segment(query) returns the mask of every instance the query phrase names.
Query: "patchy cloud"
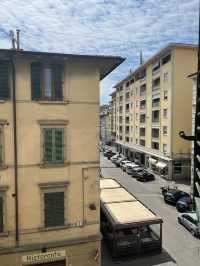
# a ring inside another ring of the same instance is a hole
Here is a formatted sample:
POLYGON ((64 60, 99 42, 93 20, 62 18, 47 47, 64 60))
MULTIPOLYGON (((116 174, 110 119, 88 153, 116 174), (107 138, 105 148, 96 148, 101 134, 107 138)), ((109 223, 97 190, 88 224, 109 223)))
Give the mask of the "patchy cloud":
POLYGON ((196 43, 198 38, 198 0, 170 0, 166 1, 160 0, 71 0, 28 0, 24 1, 18 0, 0 0, 0 48, 10 48, 9 31, 17 28, 21 29, 21 37, 22 47, 27 50, 31 50, 50 51, 68 53, 89 54, 122 55, 128 60, 101 83, 101 96, 103 103, 108 100, 108 95, 112 90, 112 86, 119 80, 129 73, 130 68, 135 68, 139 61, 139 50, 142 48, 145 58, 149 57, 157 50, 164 46, 169 42, 177 42, 196 43))

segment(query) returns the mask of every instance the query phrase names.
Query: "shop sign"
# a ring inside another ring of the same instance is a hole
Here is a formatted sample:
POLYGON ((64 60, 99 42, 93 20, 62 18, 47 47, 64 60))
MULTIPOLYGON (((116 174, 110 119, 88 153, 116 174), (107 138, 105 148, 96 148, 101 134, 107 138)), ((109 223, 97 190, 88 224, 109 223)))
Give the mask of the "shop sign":
POLYGON ((58 251, 48 252, 35 254, 31 254, 24 256, 22 256, 22 264, 25 265, 32 265, 41 263, 57 261, 64 259, 66 259, 66 251, 64 250, 60 250, 58 251))

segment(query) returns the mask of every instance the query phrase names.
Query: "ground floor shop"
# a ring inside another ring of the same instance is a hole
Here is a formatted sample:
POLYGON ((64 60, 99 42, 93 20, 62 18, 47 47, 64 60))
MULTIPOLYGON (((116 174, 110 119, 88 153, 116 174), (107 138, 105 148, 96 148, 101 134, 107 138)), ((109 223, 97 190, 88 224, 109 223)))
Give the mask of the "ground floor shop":
POLYGON ((122 154, 129 159, 138 163, 143 166, 148 168, 154 172, 161 175, 165 178, 170 180, 185 179, 190 179, 191 177, 191 158, 189 157, 187 158, 179 156, 174 156, 174 158, 172 158, 165 156, 161 156, 155 153, 144 151, 137 149, 131 148, 117 143, 116 147, 117 151, 122 154))
POLYGON ((2 250, 0 256, 0 265, 3 266, 47 266, 97 266, 101 265, 101 259, 100 240, 98 241, 91 241, 91 242, 72 245, 61 246, 52 248, 48 248, 43 245, 43 246, 38 245, 38 249, 28 247, 28 246, 15 249, 3 253, 2 250))

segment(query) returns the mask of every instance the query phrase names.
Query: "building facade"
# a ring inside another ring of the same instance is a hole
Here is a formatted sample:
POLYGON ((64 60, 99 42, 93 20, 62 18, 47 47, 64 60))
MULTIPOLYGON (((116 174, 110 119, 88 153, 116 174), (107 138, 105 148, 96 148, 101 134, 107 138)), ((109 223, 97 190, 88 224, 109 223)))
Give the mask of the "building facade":
POLYGON ((110 114, 109 105, 103 105, 101 106, 100 107, 100 140, 102 143, 103 144, 111 144, 111 139, 110 132, 109 127, 110 129, 110 117, 109 112, 110 114))
POLYGON ((101 240, 99 225, 99 152, 98 148, 99 138, 99 82, 124 60, 119 57, 83 56, 10 50, 1 50, 0 51, 0 266, 40 265, 64 266, 89 266, 100 265, 100 244, 101 240))
MULTIPOLYGON (((113 106, 116 104, 116 109, 115 113, 116 119, 116 140, 118 151, 130 158, 138 161, 142 164, 154 170, 170 179, 190 178, 191 147, 191 143, 182 140, 179 136, 179 132, 182 130, 191 134, 192 96, 192 90, 187 89, 192 86, 187 76, 196 70, 197 66, 197 48, 195 45, 175 44, 170 44, 153 56, 147 61, 115 86, 115 92, 111 95, 113 106)), ((113 135, 115 134, 113 129, 113 135)))

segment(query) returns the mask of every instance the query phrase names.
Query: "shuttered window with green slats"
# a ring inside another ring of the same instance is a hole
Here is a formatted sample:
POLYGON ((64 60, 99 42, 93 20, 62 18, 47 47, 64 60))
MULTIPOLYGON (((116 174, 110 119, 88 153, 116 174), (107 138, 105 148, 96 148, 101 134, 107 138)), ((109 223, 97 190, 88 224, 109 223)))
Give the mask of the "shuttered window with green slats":
POLYGON ((3 164, 3 134, 1 126, 0 128, 0 166, 4 165, 3 164))
POLYGON ((54 100, 59 101, 63 99, 63 90, 62 86, 63 66, 58 64, 47 65, 47 66, 39 62, 34 62, 32 63, 31 64, 31 81, 32 99, 35 100, 54 100))
POLYGON ((64 162, 64 129, 62 128, 43 128, 43 162, 47 164, 59 164, 64 162))
POLYGON ((65 222, 64 213, 64 192, 53 192, 49 193, 44 193, 44 223, 45 227, 64 226, 65 222))
POLYGON ((3 198, 4 197, 0 196, 0 233, 3 232, 3 228, 4 230, 3 225, 3 198))
POLYGON ((10 94, 9 81, 9 61, 4 60, 0 60, 0 100, 6 100, 10 98, 10 94))

